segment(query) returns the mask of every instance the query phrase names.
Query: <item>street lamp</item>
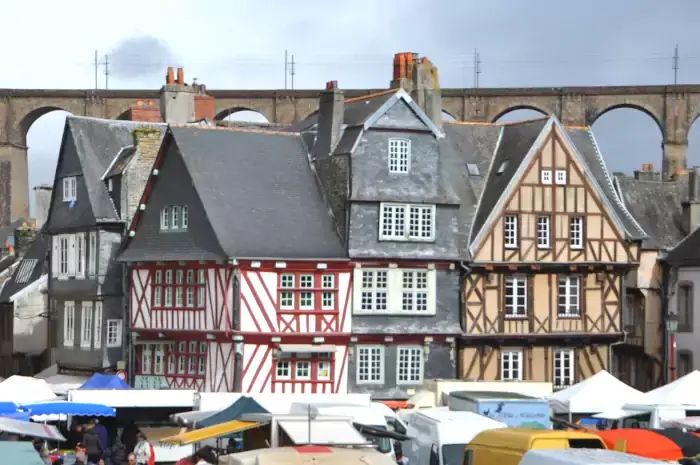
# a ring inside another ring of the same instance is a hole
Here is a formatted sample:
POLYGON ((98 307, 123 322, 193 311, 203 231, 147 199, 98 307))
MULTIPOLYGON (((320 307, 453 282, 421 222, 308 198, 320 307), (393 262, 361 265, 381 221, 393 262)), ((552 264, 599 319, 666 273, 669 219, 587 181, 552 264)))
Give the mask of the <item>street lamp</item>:
POLYGON ((666 325, 666 330, 669 337, 669 365, 671 377, 671 381, 676 381, 676 347, 675 334, 678 329, 679 321, 678 317, 675 313, 671 312, 667 315, 665 323, 666 325))

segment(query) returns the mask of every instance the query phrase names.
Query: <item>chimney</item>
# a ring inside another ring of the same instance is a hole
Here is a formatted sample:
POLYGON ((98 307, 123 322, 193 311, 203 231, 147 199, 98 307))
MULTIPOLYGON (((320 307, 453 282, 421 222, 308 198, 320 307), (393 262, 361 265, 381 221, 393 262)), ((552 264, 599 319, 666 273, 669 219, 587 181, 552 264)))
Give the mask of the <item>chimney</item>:
POLYGON ((338 87, 338 81, 330 81, 326 83, 326 88, 321 94, 319 104, 317 141, 313 148, 313 157, 317 159, 329 156, 339 140, 344 117, 344 94, 338 87))
POLYGON ((34 187, 35 207, 36 229, 41 230, 48 216, 50 206, 52 191, 52 187, 48 185, 41 185, 34 187))
POLYGON ((216 109, 215 98, 206 94, 206 86, 202 84, 196 84, 196 78, 193 82, 193 87, 195 91, 195 120, 199 121, 205 119, 214 120, 216 116, 216 109))
POLYGON ((172 67, 168 67, 166 77, 166 84, 175 84, 174 74, 173 69, 172 67))
POLYGON ((419 54, 411 52, 395 53, 394 60, 394 66, 393 79, 390 84, 390 89, 395 89, 402 88, 410 93, 413 89, 413 76, 414 66, 419 54))
POLYGON ((195 110, 195 91, 192 86, 188 86, 184 81, 184 72, 183 68, 178 68, 177 73, 177 80, 173 80, 173 71, 171 66, 167 74, 166 82, 161 90, 160 105, 162 120, 168 123, 187 123, 195 121, 196 117, 195 110))
POLYGON ((142 195, 152 171, 154 163, 160 149, 162 135, 161 130, 147 126, 142 126, 137 128, 133 132, 133 144, 135 152, 130 161, 127 169, 122 178, 121 201, 122 206, 121 211, 121 219, 130 222, 139 206, 142 195))
POLYGON ((687 201, 683 202, 682 207, 682 223, 683 231, 686 235, 690 233, 700 226, 700 177, 695 169, 691 169, 684 173, 676 173, 686 177, 687 177, 688 189, 688 196, 687 201))
POLYGON ((634 170, 634 180, 655 181, 661 181, 661 173, 654 171, 654 164, 643 164, 641 170, 634 170))
POLYGON ((155 107, 152 100, 148 100, 145 102, 140 100, 129 108, 128 120, 132 121, 151 122, 161 122, 161 114, 159 109, 155 107))
POLYGON ((438 69, 427 57, 423 57, 415 66, 413 74, 414 91, 412 96, 416 102, 426 113, 437 127, 441 128, 442 124, 442 107, 441 90, 439 80, 438 69))

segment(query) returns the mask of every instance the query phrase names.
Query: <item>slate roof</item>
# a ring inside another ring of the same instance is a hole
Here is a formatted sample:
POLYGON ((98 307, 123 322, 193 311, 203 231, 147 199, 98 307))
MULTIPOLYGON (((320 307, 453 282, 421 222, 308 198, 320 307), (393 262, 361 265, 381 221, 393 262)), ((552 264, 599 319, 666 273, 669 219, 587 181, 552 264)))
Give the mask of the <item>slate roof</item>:
POLYGON ((697 266, 700 261, 700 228, 693 230, 693 232, 684 239, 683 239, 664 257, 664 261, 673 265, 678 265, 697 266))
MULTIPOLYGON (((310 164, 306 146, 300 135, 295 133, 237 129, 182 127, 171 126, 167 137, 172 137, 183 159, 222 250, 229 258, 312 259, 346 259, 345 248, 336 232, 310 164)), ((120 258, 125 261, 139 258, 138 251, 129 252, 128 242, 120 258)))
POLYGON ((111 177, 123 174, 123 173, 126 168, 136 152, 136 146, 129 146, 123 147, 117 155, 113 160, 101 179, 105 180, 111 177))
MULTIPOLYGON (((132 131, 139 127, 159 128, 163 130, 168 126, 163 123, 155 123, 115 120, 107 120, 95 118, 76 116, 68 116, 65 122, 74 141, 78 157, 81 165, 91 207, 97 221, 120 221, 102 178, 114 159, 119 153, 123 147, 133 144, 132 131)), ((53 195, 58 195, 56 188, 53 195)))
POLYGON ((45 267, 48 247, 48 236, 42 231, 35 236, 34 240, 23 257, 15 268, 11 278, 4 283, 0 291, 0 303, 4 303, 9 302, 10 297, 36 281, 47 271, 45 267))
POLYGON ((617 176, 615 180, 617 191, 626 207, 647 234, 648 238, 642 241, 642 249, 670 250, 681 242, 685 236, 682 224, 682 202, 688 198, 688 181, 682 181, 638 180, 627 176, 617 176))

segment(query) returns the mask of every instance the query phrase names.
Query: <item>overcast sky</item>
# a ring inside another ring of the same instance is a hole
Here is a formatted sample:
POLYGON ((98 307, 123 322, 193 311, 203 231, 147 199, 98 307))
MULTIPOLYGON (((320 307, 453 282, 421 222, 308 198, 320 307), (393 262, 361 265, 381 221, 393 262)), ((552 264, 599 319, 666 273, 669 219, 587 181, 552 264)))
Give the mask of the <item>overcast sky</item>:
MULTIPOLYGON (((327 80, 337 79, 341 88, 385 88, 391 78, 393 53, 410 50, 430 57, 439 68, 442 87, 471 87, 473 83, 473 51, 477 49, 482 60, 481 87, 673 84, 672 57, 676 43, 680 48, 679 83, 700 83, 700 46, 696 30, 700 13, 699 0, 589 0, 584 2, 501 0, 358 0, 343 3, 314 0, 275 1, 207 0, 192 1, 168 0, 101 2, 83 0, 29 1, 0 0, 0 11, 5 20, 1 29, 2 57, 0 88, 95 88, 94 51, 110 56, 109 88, 160 88, 166 66, 184 66, 187 81, 194 77, 212 89, 264 89, 284 87, 284 50, 294 55, 296 63, 295 88, 321 88, 327 80)), ((631 171, 646 161, 661 166, 661 133, 649 117, 633 110, 620 109, 604 115, 593 127, 610 170, 631 171)), ((31 129, 28 141, 31 185, 52 182, 63 117, 55 113, 44 116, 31 129)), ((700 130, 691 131, 690 165, 700 164, 700 130)), ((510 119, 529 115, 521 113, 506 116, 510 119)), ((104 88, 104 75, 100 74, 99 86, 104 88)))

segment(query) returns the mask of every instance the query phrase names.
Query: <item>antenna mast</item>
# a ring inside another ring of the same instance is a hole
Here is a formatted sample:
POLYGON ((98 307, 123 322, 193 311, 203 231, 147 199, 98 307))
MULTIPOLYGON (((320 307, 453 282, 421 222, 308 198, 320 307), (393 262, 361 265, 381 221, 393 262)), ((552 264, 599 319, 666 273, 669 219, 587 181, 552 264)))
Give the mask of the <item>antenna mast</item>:
POLYGON ((678 44, 676 44, 672 63, 672 67, 674 74, 674 85, 678 84, 679 59, 679 49, 678 44))

